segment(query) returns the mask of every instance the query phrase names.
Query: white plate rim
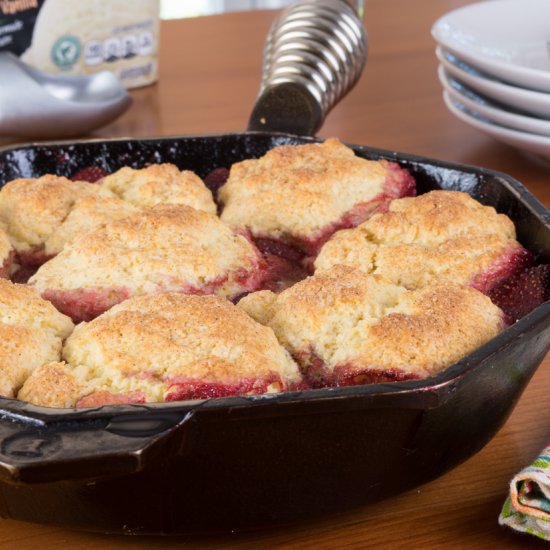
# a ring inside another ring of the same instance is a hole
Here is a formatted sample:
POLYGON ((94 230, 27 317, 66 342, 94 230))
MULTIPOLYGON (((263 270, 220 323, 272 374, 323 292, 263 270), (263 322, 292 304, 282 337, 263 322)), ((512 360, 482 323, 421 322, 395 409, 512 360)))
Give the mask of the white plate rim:
MULTIPOLYGON (((501 109, 486 103, 481 103, 463 94, 460 90, 453 86, 453 81, 459 86, 466 90, 470 91, 468 87, 459 82, 446 72, 443 66, 439 64, 438 71, 438 77, 443 87, 452 98, 461 103, 469 110, 480 114, 498 123, 520 131, 535 133, 550 137, 550 120, 533 118, 501 109)), ((478 95, 472 90, 471 90, 471 94, 478 95)))
MULTIPOLYGON (((436 49, 436 55, 440 62, 450 74, 461 82, 466 84, 479 93, 498 100, 502 103, 540 117, 550 117, 550 94, 525 89, 512 86, 493 79, 487 78, 465 71, 450 61, 445 56, 445 50, 439 46, 436 49)), ((461 62, 463 61, 454 55, 461 62)))
POLYGON ((496 139, 516 148, 543 156, 546 160, 550 160, 550 137, 526 133, 502 127, 479 119, 471 115, 467 112, 456 107, 447 92, 443 90, 443 98, 446 105, 450 112, 465 123, 472 126, 496 139))
MULTIPOLYGON (((523 6, 526 0, 494 0, 490 1, 478 2, 449 11, 442 16, 432 25, 431 33, 434 40, 459 57, 476 67, 489 73, 514 83, 541 91, 550 92, 550 72, 503 61, 494 58, 480 51, 475 53, 462 46, 446 32, 445 28, 454 17, 458 14, 462 15, 469 12, 473 14, 481 8, 485 9, 490 4, 500 3, 500 8, 505 5, 514 5, 521 6, 524 12, 529 10, 523 6)), ((530 0, 533 2, 545 6, 550 5, 544 0, 530 0)))

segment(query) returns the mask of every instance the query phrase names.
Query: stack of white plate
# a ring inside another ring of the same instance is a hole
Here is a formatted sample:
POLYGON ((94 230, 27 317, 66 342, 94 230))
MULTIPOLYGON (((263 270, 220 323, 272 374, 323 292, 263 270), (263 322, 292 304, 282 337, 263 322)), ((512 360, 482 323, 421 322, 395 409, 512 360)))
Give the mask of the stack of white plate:
POLYGON ((472 4, 450 12, 439 19, 432 27, 432 34, 438 44, 436 54, 440 62, 438 74, 444 90, 444 100, 450 111, 460 119, 499 140, 521 149, 550 159, 550 0, 489 0, 472 4))

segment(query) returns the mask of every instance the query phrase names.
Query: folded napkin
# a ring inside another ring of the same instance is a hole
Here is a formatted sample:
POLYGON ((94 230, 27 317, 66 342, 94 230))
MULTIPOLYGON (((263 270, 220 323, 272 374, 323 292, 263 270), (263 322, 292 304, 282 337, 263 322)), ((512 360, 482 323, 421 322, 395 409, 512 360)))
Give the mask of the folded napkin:
POLYGON ((528 533, 546 540, 550 540, 550 442, 536 460, 530 465, 517 474, 512 480, 510 486, 510 494, 505 503, 499 517, 499 524, 509 526, 516 530, 528 533))

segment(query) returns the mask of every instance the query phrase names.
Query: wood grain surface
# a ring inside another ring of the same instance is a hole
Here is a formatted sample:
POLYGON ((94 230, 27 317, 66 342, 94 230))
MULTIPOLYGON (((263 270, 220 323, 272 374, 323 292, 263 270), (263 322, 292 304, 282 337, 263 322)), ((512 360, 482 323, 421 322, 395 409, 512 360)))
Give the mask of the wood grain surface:
MULTIPOLYGON (((531 461, 550 438, 550 357, 545 358, 508 421, 493 440, 477 455, 437 480, 399 496, 341 515, 270 531, 210 537, 174 538, 108 536, 77 532, 5 519, 0 521, 0 549, 36 550, 103 549, 216 549, 295 548, 390 549, 395 548, 498 549, 542 548, 546 543, 498 526, 497 520, 511 477, 531 461)), ((545 165, 508 146, 499 143, 454 118, 444 106, 436 73, 437 63, 430 28, 439 15, 470 2, 455 0, 366 0, 365 24, 369 35, 369 58, 360 82, 330 114, 318 135, 335 136, 348 142, 482 166, 510 174, 525 184, 546 206, 550 206, 550 164, 545 165)), ((207 134, 244 130, 258 90, 263 42, 276 11, 259 11, 163 22, 161 30, 160 79, 156 85, 132 91, 134 106, 118 121, 94 133, 93 137, 207 134)))

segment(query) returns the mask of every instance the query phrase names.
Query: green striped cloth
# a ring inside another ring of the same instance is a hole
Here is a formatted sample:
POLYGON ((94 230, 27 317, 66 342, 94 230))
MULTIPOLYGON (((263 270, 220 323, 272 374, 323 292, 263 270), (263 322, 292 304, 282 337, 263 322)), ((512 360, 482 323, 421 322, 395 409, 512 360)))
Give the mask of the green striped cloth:
POLYGON ((531 465, 524 469, 512 479, 510 486, 510 494, 505 503, 499 517, 499 524, 511 527, 516 530, 534 535, 542 539, 550 540, 550 443, 531 465))

